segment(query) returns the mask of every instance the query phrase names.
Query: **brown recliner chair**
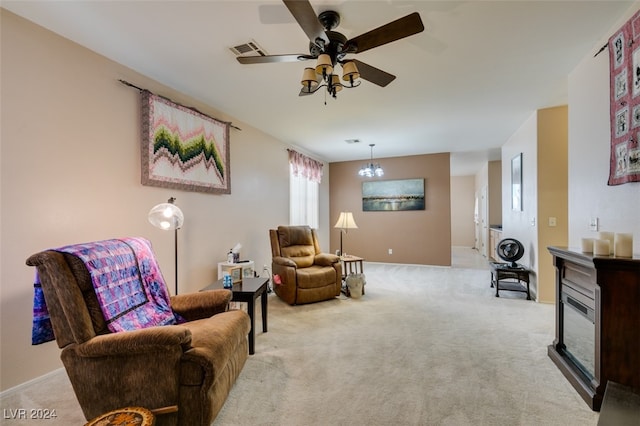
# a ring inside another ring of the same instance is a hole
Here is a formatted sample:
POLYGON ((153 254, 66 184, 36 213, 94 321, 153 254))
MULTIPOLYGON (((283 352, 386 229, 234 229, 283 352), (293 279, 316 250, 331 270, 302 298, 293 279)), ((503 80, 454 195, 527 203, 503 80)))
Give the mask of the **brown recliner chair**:
POLYGON ((217 290, 174 296, 170 299, 173 312, 183 317, 187 322, 176 325, 157 326, 131 331, 111 333, 107 327, 95 293, 89 272, 83 261, 74 255, 50 250, 31 255, 26 263, 37 268, 44 296, 58 346, 62 349, 61 357, 79 403, 87 420, 115 409, 131 406, 144 407, 156 412, 156 425, 210 425, 222 407, 230 390, 248 358, 249 317, 244 311, 228 311, 231 292, 227 290, 217 290))
POLYGON ((270 230, 270 236, 272 252, 272 273, 280 277, 281 284, 275 283, 274 288, 275 292, 282 300, 291 305, 310 303, 332 299, 340 294, 342 283, 342 267, 339 257, 331 254, 321 253, 317 237, 316 230, 306 226, 279 226, 277 230, 270 230))

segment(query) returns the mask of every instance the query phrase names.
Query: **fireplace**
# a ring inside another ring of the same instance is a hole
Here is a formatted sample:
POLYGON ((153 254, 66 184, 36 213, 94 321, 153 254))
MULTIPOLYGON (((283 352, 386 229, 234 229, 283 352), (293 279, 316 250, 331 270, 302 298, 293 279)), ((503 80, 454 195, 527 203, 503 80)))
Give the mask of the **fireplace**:
POLYGON ((592 255, 565 248, 549 247, 556 269, 556 338, 548 348, 548 355, 585 401, 593 410, 599 411, 608 381, 613 381, 632 388, 640 388, 640 369, 636 364, 640 351, 640 258, 593 257, 592 255))
POLYGON ((595 375, 595 301, 575 289, 566 285, 562 287, 561 295, 560 308, 562 312, 561 332, 562 340, 562 351, 589 380, 593 379, 595 375))

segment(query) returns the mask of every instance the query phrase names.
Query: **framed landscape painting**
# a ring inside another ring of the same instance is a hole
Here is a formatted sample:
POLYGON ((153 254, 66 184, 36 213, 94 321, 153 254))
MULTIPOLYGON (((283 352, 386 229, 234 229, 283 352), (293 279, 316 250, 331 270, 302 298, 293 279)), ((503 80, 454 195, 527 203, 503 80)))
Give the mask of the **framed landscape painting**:
POLYGON ((425 210, 424 179, 403 179, 399 180, 373 181, 362 182, 362 201, 363 211, 394 211, 417 210, 425 210))
POLYGON ((190 108, 175 103, 167 99, 144 90, 142 94, 142 112, 141 179, 143 185, 180 189, 190 191, 225 194, 230 194, 229 123, 221 122, 190 108))

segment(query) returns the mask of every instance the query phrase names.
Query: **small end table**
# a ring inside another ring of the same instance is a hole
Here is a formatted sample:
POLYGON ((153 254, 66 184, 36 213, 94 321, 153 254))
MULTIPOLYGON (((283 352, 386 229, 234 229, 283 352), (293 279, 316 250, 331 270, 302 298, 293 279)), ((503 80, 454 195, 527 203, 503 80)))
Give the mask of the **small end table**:
POLYGON ((531 300, 530 296, 529 279, 529 270, 520 265, 514 267, 507 263, 490 262, 491 274, 491 287, 496 289, 495 297, 499 297, 499 291, 502 290, 524 292, 526 293, 526 299, 531 300), (514 282, 504 282, 500 286, 500 280, 508 279, 517 280, 514 282), (525 282, 526 286, 521 283, 525 282))
MULTIPOLYGON (((234 284, 232 290, 232 301, 241 302, 246 302, 248 305, 248 312, 250 319, 251 327, 249 335, 249 354, 253 355, 255 352, 255 301, 259 296, 261 297, 262 319, 262 324, 263 332, 267 333, 267 291, 269 278, 259 277, 254 278, 243 278, 241 282, 234 284)), ((219 279, 214 283, 202 289, 204 291, 216 289, 224 289, 223 284, 223 280, 219 279)))
POLYGON ((364 258, 359 257, 351 255, 345 255, 340 257, 340 259, 344 266, 343 279, 349 274, 354 273, 363 273, 363 264, 364 258))
MULTIPOLYGON (((342 278, 343 282, 346 280, 347 276, 353 273, 363 273, 363 262, 365 259, 357 256, 349 255, 339 256, 343 266, 343 273, 342 278)), ((350 296, 349 290, 345 283, 342 287, 342 291, 344 292, 346 296, 350 296)), ((363 287, 362 293, 364 296, 364 285, 363 287)))

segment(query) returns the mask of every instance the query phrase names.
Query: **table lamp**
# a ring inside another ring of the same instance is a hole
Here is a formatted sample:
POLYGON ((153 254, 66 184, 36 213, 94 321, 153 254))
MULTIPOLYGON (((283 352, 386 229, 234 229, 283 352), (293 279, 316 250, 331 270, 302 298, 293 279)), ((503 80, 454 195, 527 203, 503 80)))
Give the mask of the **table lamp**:
POLYGON ((355 222, 353 216, 352 212, 341 212, 337 221, 334 227, 340 229, 340 256, 343 256, 343 233, 347 233, 348 229, 357 229, 358 227, 355 222))

